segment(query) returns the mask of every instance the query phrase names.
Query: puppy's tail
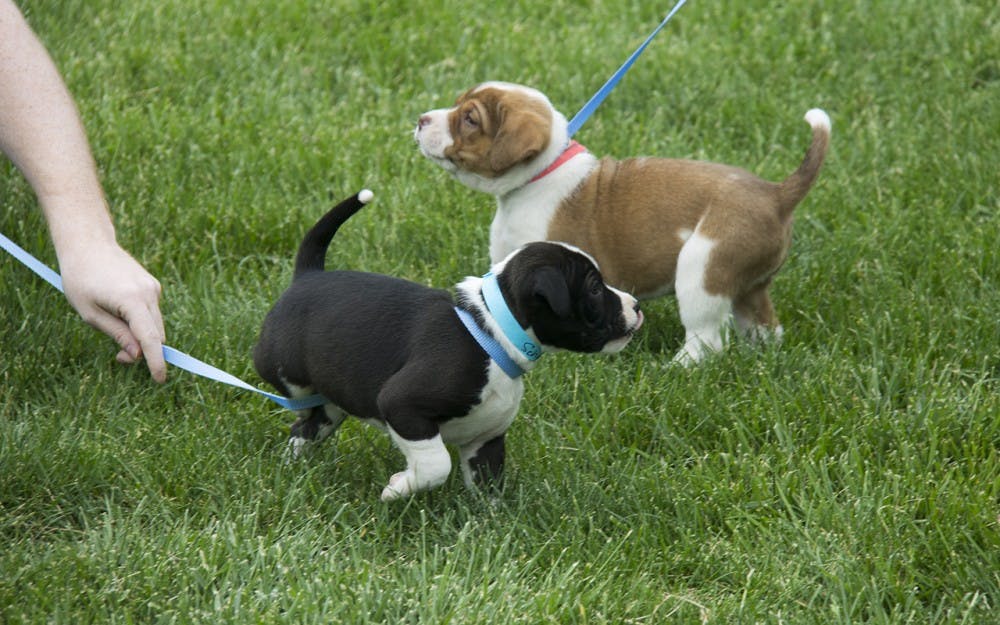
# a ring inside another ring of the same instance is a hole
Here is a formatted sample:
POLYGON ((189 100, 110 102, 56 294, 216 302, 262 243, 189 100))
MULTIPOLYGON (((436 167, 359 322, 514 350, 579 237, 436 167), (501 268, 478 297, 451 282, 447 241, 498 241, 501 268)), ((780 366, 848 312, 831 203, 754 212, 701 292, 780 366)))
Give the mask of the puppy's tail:
POLYGON ((779 191, 780 196, 779 206, 780 216, 783 220, 789 218, 794 208, 805 196, 816 179, 823 163, 829 144, 831 132, 831 124, 829 116, 821 109, 815 108, 808 111, 805 116, 805 121, 811 125, 813 137, 811 144, 800 166, 780 184, 779 191))
POLYGON ((373 199, 373 193, 366 189, 355 195, 344 200, 329 211, 313 226, 305 236, 298 250, 293 277, 293 281, 309 271, 324 271, 326 251, 333 237, 341 225, 373 199))

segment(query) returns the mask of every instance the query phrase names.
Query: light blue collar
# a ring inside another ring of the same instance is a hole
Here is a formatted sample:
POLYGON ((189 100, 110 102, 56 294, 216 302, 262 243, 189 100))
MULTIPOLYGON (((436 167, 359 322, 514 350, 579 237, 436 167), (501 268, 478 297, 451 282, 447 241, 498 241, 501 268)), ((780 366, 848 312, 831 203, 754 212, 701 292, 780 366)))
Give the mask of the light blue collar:
POLYGON ((477 342, 507 375, 513 379, 521 376, 524 372, 523 368, 507 353, 496 339, 477 324, 474 317, 467 311, 455 306, 454 310, 471 335, 477 342))
POLYGON ((483 277, 482 292, 487 308, 498 324, 501 330, 508 339, 529 361, 536 361, 542 354, 541 348, 523 329, 510 310, 500 290, 496 276, 491 271, 483 277))

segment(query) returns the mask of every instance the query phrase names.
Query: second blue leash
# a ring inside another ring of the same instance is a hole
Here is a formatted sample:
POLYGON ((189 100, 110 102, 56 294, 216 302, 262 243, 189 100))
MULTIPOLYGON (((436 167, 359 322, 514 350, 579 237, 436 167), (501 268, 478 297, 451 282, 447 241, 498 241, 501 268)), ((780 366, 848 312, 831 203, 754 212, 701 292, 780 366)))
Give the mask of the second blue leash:
POLYGON ((654 38, 663 28, 680 8, 685 4, 687 0, 679 0, 659 25, 632 54, 601 88, 570 121, 568 127, 568 136, 572 137, 607 97, 638 58, 654 38))

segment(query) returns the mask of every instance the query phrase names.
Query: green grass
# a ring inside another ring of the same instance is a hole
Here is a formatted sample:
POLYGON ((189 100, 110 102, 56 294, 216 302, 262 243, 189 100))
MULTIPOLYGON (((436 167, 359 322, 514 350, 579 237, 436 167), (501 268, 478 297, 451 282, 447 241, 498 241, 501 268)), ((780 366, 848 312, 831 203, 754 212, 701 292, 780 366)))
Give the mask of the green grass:
MULTIPOLYGON (((738 344, 698 368, 683 371, 668 363, 683 336, 672 298, 647 303, 647 329, 620 357, 548 356, 526 380, 526 399, 509 435, 510 480, 501 500, 492 504, 465 490, 459 479, 404 503, 379 504, 379 489, 403 461, 385 437, 351 421, 307 463, 285 465, 281 455, 291 416, 260 398, 173 370, 166 386, 153 385, 144 369, 116 366, 111 341, 82 324, 56 292, 8 258, 0 268, 0 623, 995 623, 1000 621, 1000 201, 1000 14, 994 2, 752 2, 689 2, 577 137, 597 154, 649 154, 704 158, 740 165, 777 180, 796 167, 809 139, 803 112, 820 105, 833 117, 833 147, 819 182, 798 210, 793 251, 773 290, 787 336, 782 346, 758 350, 738 344)), ((290 1, 231 2, 71 0, 22 4, 65 75, 84 116, 123 244, 163 281, 168 343, 258 384, 249 356, 260 321, 287 281, 300 234, 335 200, 368 186, 377 201, 347 226, 329 255, 329 265, 389 273, 443 288, 486 269, 492 199, 461 187, 419 156, 410 136, 416 117, 483 79, 503 79, 539 86, 567 115, 575 112, 668 10, 636 2, 516 2, 498 10, 461 2, 290 1)), ((29 188, 7 163, 0 164, 0 231, 52 264, 55 258, 29 188)))

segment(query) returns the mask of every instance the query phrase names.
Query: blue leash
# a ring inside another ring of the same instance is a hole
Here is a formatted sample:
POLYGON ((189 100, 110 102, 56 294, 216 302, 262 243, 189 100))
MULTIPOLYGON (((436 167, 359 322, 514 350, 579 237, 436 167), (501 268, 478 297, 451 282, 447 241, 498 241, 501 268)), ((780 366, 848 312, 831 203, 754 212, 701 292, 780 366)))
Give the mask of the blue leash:
MULTIPOLYGON (((323 405, 329 401, 320 394, 299 398, 288 398, 258 389, 230 374, 169 346, 163 345, 163 354, 165 361, 171 364, 196 375, 257 393, 290 410, 301 410, 323 405)), ((61 276, 2 234, 0 234, 0 246, 59 291, 64 293, 61 276)))
POLYGON ((171 347, 163 345, 163 353, 166 361, 178 367, 196 375, 260 394, 287 409, 295 411, 313 408, 330 402, 324 396, 317 394, 296 398, 289 398, 258 389, 230 374, 171 347))
POLYGON ((625 62, 571 120, 568 126, 568 136, 572 137, 607 97, 653 39, 681 7, 685 4, 686 0, 679 0, 660 24, 632 54, 625 62))

